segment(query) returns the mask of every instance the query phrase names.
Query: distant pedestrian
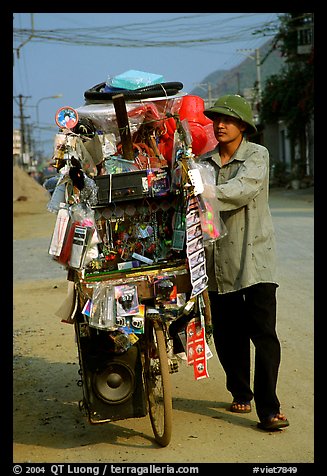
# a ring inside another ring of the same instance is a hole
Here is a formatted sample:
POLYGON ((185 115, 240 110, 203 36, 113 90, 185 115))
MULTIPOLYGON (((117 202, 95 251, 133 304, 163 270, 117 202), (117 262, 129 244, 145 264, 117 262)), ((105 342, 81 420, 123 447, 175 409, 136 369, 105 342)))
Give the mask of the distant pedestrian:
POLYGON ((198 158, 202 161, 207 161, 214 167, 216 175, 216 184, 215 191, 222 219, 228 231, 226 236, 206 246, 207 269, 213 326, 213 336, 218 356, 226 374, 226 384, 234 399, 229 410, 238 413, 247 413, 251 411, 251 402, 254 397, 259 420, 258 427, 268 431, 280 429, 290 425, 287 419, 281 412, 276 390, 280 359, 280 344, 276 331, 276 290, 278 286, 275 273, 276 256, 275 251, 275 236, 268 202, 269 182, 269 153, 265 147, 248 141, 247 134, 256 132, 250 105, 240 95, 226 95, 218 99, 213 106, 205 110, 204 114, 213 121, 214 133, 218 143, 215 149, 198 158), (254 344, 255 352, 253 392, 250 383, 250 341, 254 344))

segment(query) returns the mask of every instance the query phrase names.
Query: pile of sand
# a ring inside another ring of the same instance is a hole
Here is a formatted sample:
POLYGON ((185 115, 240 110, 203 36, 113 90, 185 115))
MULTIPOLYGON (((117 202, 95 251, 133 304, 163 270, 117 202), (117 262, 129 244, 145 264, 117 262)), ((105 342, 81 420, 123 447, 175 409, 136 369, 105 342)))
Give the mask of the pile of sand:
POLYGON ((49 192, 32 177, 27 174, 23 169, 18 166, 13 166, 13 236, 14 240, 27 239, 46 237, 51 237, 54 228, 56 217, 56 213, 50 213, 47 209, 47 204, 51 198, 49 192))
POLYGON ((49 201, 49 192, 40 184, 32 177, 27 174, 21 167, 15 165, 13 168, 13 201, 27 201, 49 201))

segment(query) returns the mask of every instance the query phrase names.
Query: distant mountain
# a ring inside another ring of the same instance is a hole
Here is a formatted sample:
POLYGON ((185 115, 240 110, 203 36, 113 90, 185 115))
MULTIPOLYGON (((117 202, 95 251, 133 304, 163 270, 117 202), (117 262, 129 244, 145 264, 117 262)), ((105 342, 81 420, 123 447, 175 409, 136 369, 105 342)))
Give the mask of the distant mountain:
MULTIPOLYGON (((255 87, 257 79, 257 69, 255 60, 247 57, 239 65, 229 70, 217 70, 208 75, 201 81, 202 87, 197 86, 188 94, 198 95, 204 99, 208 99, 209 83, 211 87, 211 98, 214 99, 225 94, 244 94, 244 90, 255 87), (206 90, 203 89, 205 84, 206 90)), ((278 50, 274 50, 268 54, 272 40, 270 40, 259 49, 260 53, 260 59, 262 63, 260 68, 261 82, 261 88, 264 89, 265 82, 266 78, 274 74, 278 74, 286 61, 282 58, 278 50)), ((255 52, 248 52, 254 58, 255 52)))

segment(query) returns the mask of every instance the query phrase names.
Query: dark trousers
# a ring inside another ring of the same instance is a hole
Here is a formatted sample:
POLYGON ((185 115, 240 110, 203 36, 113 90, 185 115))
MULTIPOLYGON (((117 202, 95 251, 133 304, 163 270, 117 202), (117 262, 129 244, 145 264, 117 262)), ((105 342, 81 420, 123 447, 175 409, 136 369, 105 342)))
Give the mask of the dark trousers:
POLYGON ((254 398, 259 421, 280 411, 280 404, 276 394, 276 387, 281 354, 279 341, 276 332, 276 291, 277 285, 268 283, 260 283, 241 290, 224 294, 219 294, 215 292, 209 292, 212 316, 214 342, 219 359, 226 373, 226 385, 235 400, 246 402, 254 398), (255 350, 253 393, 250 384, 250 340, 254 343, 255 350))

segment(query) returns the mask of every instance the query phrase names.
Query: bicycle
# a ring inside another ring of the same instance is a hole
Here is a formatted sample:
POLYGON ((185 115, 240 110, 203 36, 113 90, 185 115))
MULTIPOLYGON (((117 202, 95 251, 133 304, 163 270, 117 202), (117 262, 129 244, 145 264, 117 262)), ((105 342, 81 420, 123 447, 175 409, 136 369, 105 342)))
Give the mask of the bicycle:
MULTIPOLYGON (((90 290, 92 283, 77 286, 79 299, 78 310, 75 315, 75 328, 77 344, 79 353, 80 373, 80 379, 78 383, 83 389, 83 399, 80 403, 80 409, 86 412, 90 423, 94 424, 149 415, 152 428, 156 442, 162 446, 166 446, 170 443, 172 432, 172 388, 170 374, 178 371, 178 361, 173 352, 173 340, 169 332, 169 327, 172 320, 169 313, 160 312, 154 307, 153 292, 153 286, 145 286, 145 275, 129 279, 125 274, 125 281, 131 279, 139 286, 140 302, 145 303, 144 325, 143 332, 137 335, 139 339, 125 351, 120 353, 116 350, 118 345, 124 346, 127 342, 124 335, 112 330, 95 328, 91 326, 82 311, 86 301, 91 295, 90 290), (114 345, 109 335, 115 338, 114 345)), ((189 289, 189 277, 185 265, 173 269, 177 272, 179 289, 184 291, 189 289)), ((104 285, 113 286, 122 279, 111 279, 106 280, 104 285)), ((153 275, 162 270, 152 270, 153 275)), ((94 286, 99 281, 93 281, 94 286)))
POLYGON ((168 362, 169 342, 170 338, 168 334, 167 326, 166 322, 155 317, 151 318, 149 314, 145 320, 145 341, 147 345, 144 354, 145 359, 144 366, 144 372, 149 414, 152 427, 156 441, 162 446, 167 446, 170 442, 172 430, 172 390, 170 376, 171 369, 168 362))

